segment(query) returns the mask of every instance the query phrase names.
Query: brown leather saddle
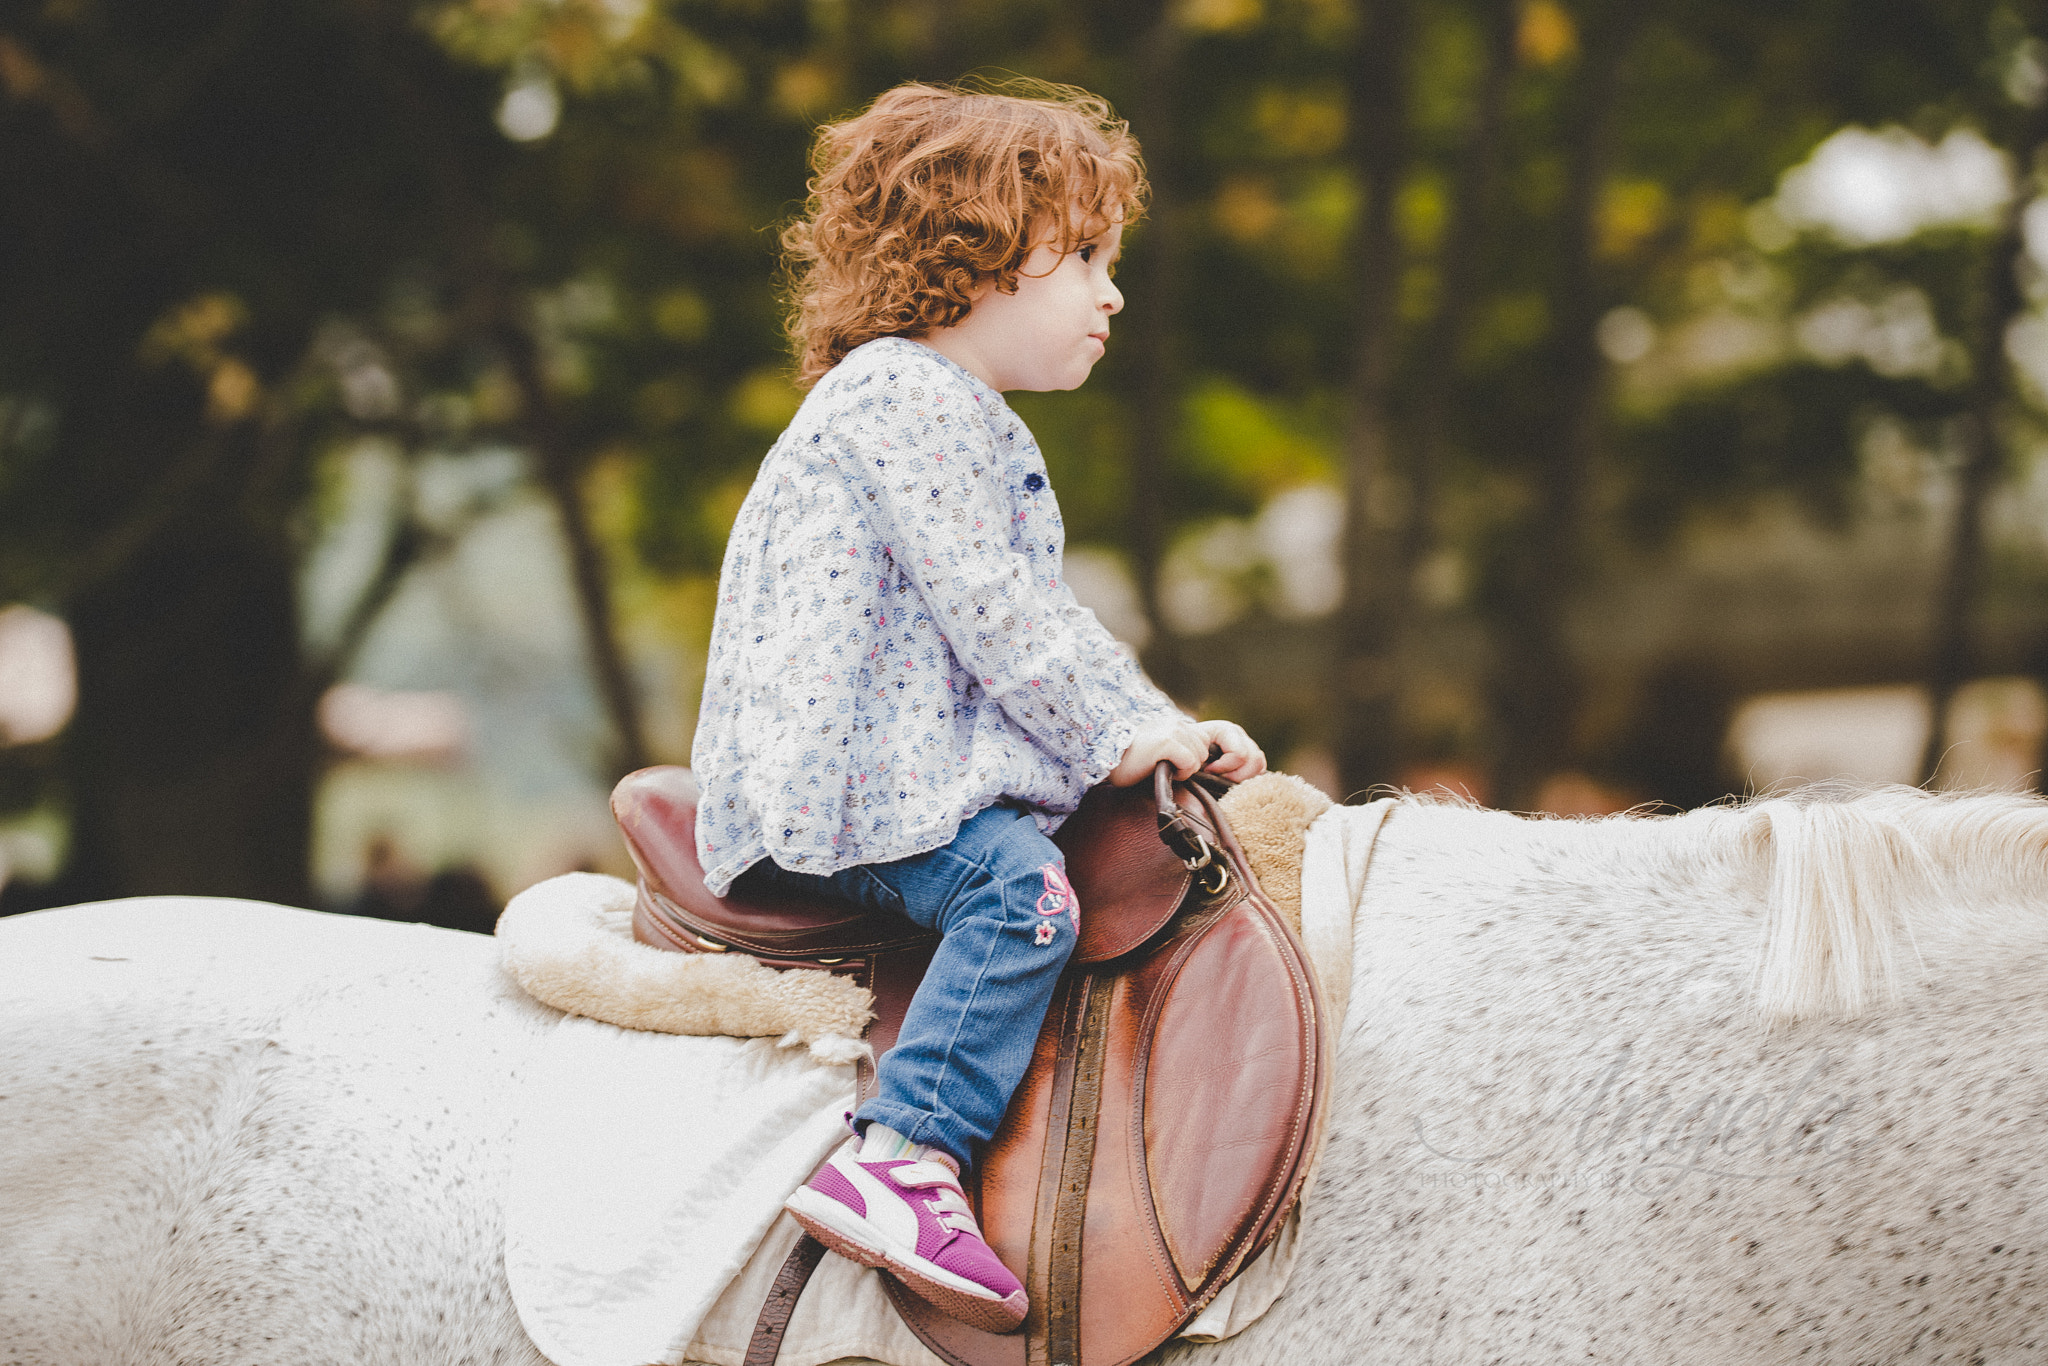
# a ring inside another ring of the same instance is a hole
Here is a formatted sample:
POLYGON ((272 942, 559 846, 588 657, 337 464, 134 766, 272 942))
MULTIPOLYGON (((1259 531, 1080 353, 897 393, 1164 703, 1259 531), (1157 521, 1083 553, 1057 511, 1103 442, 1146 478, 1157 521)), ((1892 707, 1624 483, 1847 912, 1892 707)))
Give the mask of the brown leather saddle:
MULTIPOLYGON (((1162 764, 1153 789, 1096 787, 1056 835, 1082 912, 1079 942, 1048 1013, 1029 1071, 966 1188, 990 1245, 1024 1282, 1032 1305, 1020 1332, 997 1336, 955 1322, 885 1277, 899 1314, 934 1353, 958 1366, 1125 1366, 1183 1328, 1280 1230, 1299 1194, 1323 1119, 1329 1048, 1315 975, 1295 934, 1260 889, 1212 794, 1200 784, 1175 784, 1162 764)), ((659 766, 627 776, 613 793, 613 809, 641 875, 633 926, 640 941, 668 950, 748 953, 773 966, 848 972, 875 992, 875 1017, 867 1036, 877 1056, 891 1046, 938 937, 906 920, 820 901, 748 901, 709 894, 694 846, 696 785, 686 769, 659 766)), ((795 1247, 761 1313, 746 1365, 773 1366, 789 1316, 824 1247, 806 1235, 795 1247)), ((869 1095, 873 1071, 861 1065, 856 1092, 869 1095)))

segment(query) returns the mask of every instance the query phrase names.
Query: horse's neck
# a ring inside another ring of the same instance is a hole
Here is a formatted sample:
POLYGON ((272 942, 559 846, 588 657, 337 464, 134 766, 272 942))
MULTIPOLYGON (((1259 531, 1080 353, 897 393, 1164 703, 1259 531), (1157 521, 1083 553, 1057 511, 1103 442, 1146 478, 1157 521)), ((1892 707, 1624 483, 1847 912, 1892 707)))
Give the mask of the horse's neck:
POLYGON ((1944 797, 1895 788, 1836 800, 1814 793, 1665 817, 1539 820, 1427 801, 1403 802, 1387 824, 1358 913, 1362 940, 1409 916, 1441 952, 1456 952, 1446 937, 1506 933, 1540 959, 1581 939, 1588 917, 1633 919, 1674 963, 1710 942, 1739 944, 1745 959, 1736 966, 1760 1018, 1781 1021, 1825 1015, 1855 1016, 1893 1001, 1930 957, 2010 955, 2048 939, 2048 802, 2018 793, 1944 797))

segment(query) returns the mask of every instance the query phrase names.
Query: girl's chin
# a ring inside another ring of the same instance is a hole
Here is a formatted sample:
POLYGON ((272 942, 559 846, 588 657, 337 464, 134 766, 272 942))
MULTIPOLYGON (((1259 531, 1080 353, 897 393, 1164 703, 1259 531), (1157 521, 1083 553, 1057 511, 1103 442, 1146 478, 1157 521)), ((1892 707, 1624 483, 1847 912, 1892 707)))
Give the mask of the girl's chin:
POLYGON ((1013 386, 1028 392, 1046 392, 1072 390, 1081 386, 1089 377, 1096 362, 1091 358, 1076 363, 1061 372, 1041 374, 1032 381, 1013 386))

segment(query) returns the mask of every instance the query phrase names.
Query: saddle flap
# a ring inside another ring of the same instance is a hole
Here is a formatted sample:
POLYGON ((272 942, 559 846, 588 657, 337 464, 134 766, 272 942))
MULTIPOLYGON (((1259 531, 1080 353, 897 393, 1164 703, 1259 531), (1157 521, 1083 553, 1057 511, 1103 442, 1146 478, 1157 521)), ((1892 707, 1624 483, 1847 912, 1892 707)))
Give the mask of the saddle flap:
MULTIPOLYGON (((1068 879, 1074 889, 1081 911, 1080 933, 1072 962, 1087 966, 1123 957, 1157 936, 1171 920, 1190 887, 1193 875, 1160 839, 1156 806, 1149 785, 1120 788, 1103 783, 1089 790, 1078 808, 1052 837, 1066 857, 1068 879)), ((1208 829, 1210 821, 1199 800, 1184 790, 1176 795, 1184 811, 1208 829)))
POLYGON ((739 949, 772 959, 863 954, 924 943, 934 936, 904 918, 873 913, 826 898, 755 899, 715 896, 705 884, 693 836, 699 788, 688 768, 665 764, 636 771, 621 780, 611 796, 611 809, 640 875, 642 895, 635 921, 636 936, 660 948, 739 949))
POLYGON ((1316 1059, 1314 1034, 1303 1027, 1315 1014, 1301 958, 1286 951, 1273 925, 1257 915, 1232 915, 1217 924, 1185 961, 1156 1007, 1141 1107, 1145 1168, 1160 1231, 1180 1279, 1191 1290, 1204 1284, 1275 1210, 1308 1124, 1316 1059), (1292 1059, 1290 1066, 1270 1066, 1275 1057, 1292 1059))

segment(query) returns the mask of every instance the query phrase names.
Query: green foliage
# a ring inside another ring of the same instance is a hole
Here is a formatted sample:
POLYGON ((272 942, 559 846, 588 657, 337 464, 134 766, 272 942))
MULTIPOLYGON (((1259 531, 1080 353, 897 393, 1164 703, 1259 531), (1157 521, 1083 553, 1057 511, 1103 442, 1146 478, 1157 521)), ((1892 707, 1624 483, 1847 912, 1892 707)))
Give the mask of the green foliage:
MULTIPOLYGON (((1048 0, 375 0, 268 5, 241 0, 50 0, 0 22, 0 597, 66 604, 129 571, 166 527, 223 516, 264 544, 297 552, 318 516, 316 470, 337 445, 372 433, 416 459, 498 443, 536 450, 545 434, 618 491, 607 544, 636 571, 693 584, 715 570, 737 501, 791 406, 774 233, 802 203, 811 130, 901 80, 1008 70, 1102 90, 1154 148, 1179 254, 1159 273, 1157 222, 1130 235, 1127 311, 1102 372, 1079 394, 1016 397, 1042 441, 1074 540, 1133 552, 1134 500, 1148 500, 1168 534, 1251 512, 1287 486, 1341 479, 1356 378, 1360 174, 1359 35, 1382 8, 1351 0, 1216 0, 1098 7, 1048 0), (1169 317, 1168 384, 1152 391, 1129 341, 1146 315, 1169 317), (1169 428, 1169 477, 1134 490, 1132 451, 1151 428, 1169 428)), ((1860 251, 1808 234, 1771 253, 1751 242, 1749 209, 1844 123, 1997 130, 2012 111, 2004 88, 2040 16, 1989 0, 1826 0, 1658 7, 1622 62, 1586 275, 1569 275, 1571 166, 1584 138, 1592 57, 1623 15, 1619 0, 1521 3, 1495 187, 1471 261, 1448 261, 1486 65, 1488 8, 1475 0, 1417 0, 1410 44, 1409 163, 1392 192, 1403 252, 1392 402, 1397 464, 1415 448, 1423 394, 1449 392, 1435 531, 1496 584, 1543 507, 1546 452, 1566 427, 1579 320, 1626 304, 1670 340, 1708 316, 1734 316, 1773 341, 1729 365, 1652 358, 1603 370, 1601 486, 1624 534, 1653 543, 1695 513, 1789 492, 1822 518, 1841 515, 1871 426, 1887 421, 1939 448, 1970 376, 1953 359, 1976 323, 1987 236, 1963 228, 1860 251), (1840 300, 1875 309, 1905 292, 1922 299, 1949 358, 1909 374, 1801 348, 1800 321, 1840 300), (1448 362, 1428 346, 1461 272, 1469 327, 1448 362)), ((151 665, 233 670, 233 657, 151 665)))
POLYGON ((1688 394, 1651 418, 1626 425, 1617 438, 1617 462, 1629 481, 1629 500, 1624 510, 1627 528, 1642 539, 1655 541, 1675 530, 1685 516, 1703 510, 1734 511, 1766 494, 1789 494, 1824 524, 1839 524, 1847 516, 1847 492, 1859 472, 1861 441, 1869 424, 1881 415, 1901 419, 1924 448, 1939 449, 1942 423, 1959 413, 1955 396, 1917 380, 1885 380, 1861 365, 1830 368, 1809 362, 1757 371, 1734 382, 1688 394))

